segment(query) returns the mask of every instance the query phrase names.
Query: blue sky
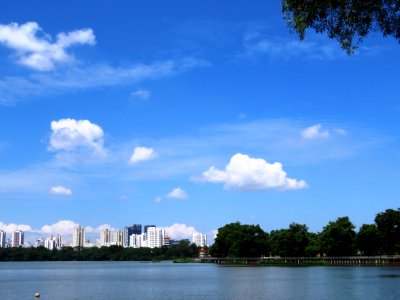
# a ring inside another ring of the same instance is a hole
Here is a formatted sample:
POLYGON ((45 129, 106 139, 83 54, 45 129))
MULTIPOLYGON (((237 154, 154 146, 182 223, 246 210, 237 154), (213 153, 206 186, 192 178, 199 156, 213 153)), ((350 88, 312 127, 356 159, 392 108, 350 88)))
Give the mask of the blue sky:
POLYGON ((133 223, 152 224, 168 227, 171 237, 182 237, 196 231, 212 235, 217 228, 234 221, 259 225, 267 231, 287 227, 291 222, 306 223, 312 231, 320 231, 329 221, 348 215, 356 226, 373 222, 375 214, 398 205, 400 171, 398 71, 400 66, 398 42, 375 33, 368 36, 355 55, 348 57, 334 41, 310 31, 302 42, 287 28, 279 2, 253 1, 251 5, 243 1, 112 1, 42 1, 33 3, 14 1, 0 5, 0 227, 8 231, 19 227, 36 236, 57 233, 67 234, 76 223, 85 226, 94 233, 105 226, 120 228, 133 223))

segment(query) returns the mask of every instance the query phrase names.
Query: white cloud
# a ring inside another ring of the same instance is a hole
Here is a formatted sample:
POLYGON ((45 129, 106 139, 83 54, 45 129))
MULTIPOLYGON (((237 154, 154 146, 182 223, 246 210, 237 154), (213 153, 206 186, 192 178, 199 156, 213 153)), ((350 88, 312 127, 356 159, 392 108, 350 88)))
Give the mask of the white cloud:
POLYGON ((205 171, 199 179, 201 181, 216 183, 224 183, 224 187, 227 189, 240 190, 263 190, 267 189, 290 190, 306 188, 307 186, 306 181, 288 178, 286 173, 282 168, 282 163, 276 162, 271 164, 263 159, 256 158, 252 158, 247 155, 236 153, 231 159, 225 170, 219 170, 214 167, 212 167, 205 171))
POLYGON ((301 137, 304 139, 327 139, 331 137, 332 135, 347 136, 347 131, 343 129, 339 128, 337 128, 329 130, 322 130, 322 125, 320 124, 316 124, 303 129, 301 132, 301 137))
POLYGON ((6 224, 2 222, 0 222, 0 230, 2 230, 9 234, 17 230, 26 231, 28 232, 33 230, 32 229, 31 226, 24 224, 13 224, 15 223, 6 224))
POLYGON ((150 97, 151 93, 151 92, 147 90, 140 89, 136 91, 131 93, 131 95, 138 98, 144 100, 146 100, 150 97))
POLYGON ((161 196, 157 196, 159 197, 156 197, 154 201, 157 203, 160 203, 162 201, 162 197, 161 196))
POLYGON ((346 56, 336 44, 332 42, 320 41, 300 41, 295 39, 291 39, 268 36, 267 34, 256 31, 246 33, 243 40, 244 44, 244 54, 240 55, 241 57, 252 58, 265 55, 275 59, 280 59, 287 60, 296 58, 297 59, 308 59, 317 60, 328 59, 332 60, 340 58, 345 58, 346 56))
POLYGON ((55 195, 59 195, 68 196, 72 195, 72 190, 63 186, 55 186, 50 188, 49 193, 55 195))
POLYGON ((96 64, 83 67, 71 67, 66 70, 56 70, 50 74, 48 73, 36 73, 27 77, 9 76, 3 78, 0 82, 0 104, 6 105, 26 98, 31 99, 36 96, 49 95, 80 90, 86 90, 92 88, 104 88, 128 85, 146 80, 150 80, 175 75, 199 67, 204 67, 209 65, 207 61, 191 58, 184 58, 180 60, 168 60, 157 62, 150 64, 138 64, 129 66, 121 67, 104 64, 96 64))
POLYGON ((93 229, 93 232, 100 233, 102 230, 107 229, 112 230, 116 230, 112 225, 108 224, 103 224, 101 225, 100 225, 93 229))
POLYGON ((339 135, 343 136, 347 136, 347 131, 343 129, 339 128, 338 129, 334 129, 334 132, 339 135))
POLYGON ((136 147, 133 152, 130 159, 130 163, 135 164, 143 161, 147 161, 156 158, 158 155, 154 150, 153 148, 141 147, 136 147))
POLYGON ((167 194, 167 198, 183 200, 188 198, 188 195, 185 190, 184 190, 179 187, 178 188, 174 188, 171 192, 167 194))
POLYGON ((61 220, 51 225, 44 225, 40 230, 40 232, 48 234, 53 234, 68 235, 72 234, 73 229, 79 226, 79 224, 74 222, 70 220, 61 220))
POLYGON ((168 236, 173 239, 187 239, 187 238, 191 240, 192 234, 197 232, 195 228, 191 226, 187 226, 186 224, 180 224, 176 223, 168 227, 163 227, 163 228, 168 236))
POLYGON ((325 139, 330 137, 330 132, 327 130, 321 130, 322 127, 321 124, 317 124, 306 128, 302 130, 301 135, 303 139, 325 139))
POLYGON ((4 25, 0 24, 0 43, 11 49, 15 50, 18 63, 39 71, 48 71, 53 69, 56 63, 66 63, 74 60, 73 56, 65 51, 67 48, 75 44, 88 45, 95 45, 95 37, 91 28, 76 30, 66 33, 58 33, 56 42, 52 43, 49 35, 45 34, 36 22, 28 22, 21 25, 14 23, 4 25))
POLYGON ((82 148, 93 150, 97 154, 105 155, 105 150, 103 147, 103 138, 104 134, 101 127, 86 120, 62 119, 58 121, 52 121, 51 124, 52 133, 50 139, 49 150, 58 150, 71 151, 82 148))

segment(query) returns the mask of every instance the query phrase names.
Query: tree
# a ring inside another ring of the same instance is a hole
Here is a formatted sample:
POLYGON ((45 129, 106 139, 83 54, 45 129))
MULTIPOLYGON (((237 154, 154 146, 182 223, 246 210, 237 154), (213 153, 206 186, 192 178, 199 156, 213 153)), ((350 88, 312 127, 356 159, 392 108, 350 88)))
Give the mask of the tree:
POLYGON ((238 222, 234 223, 228 224, 223 227, 218 229, 218 233, 213 245, 210 247, 210 254, 219 257, 225 257, 229 256, 236 257, 257 257, 268 254, 268 234, 261 229, 259 225, 242 225, 238 222))
POLYGON ((400 253, 400 209, 395 210, 391 209, 388 209, 384 212, 378 213, 375 218, 375 222, 379 231, 379 234, 382 240, 382 246, 384 254, 390 255, 400 253))
POLYGON ((350 256, 355 254, 355 238, 356 234, 354 230, 355 226, 351 223, 348 217, 341 217, 325 226, 321 234, 321 242, 322 250, 329 256, 350 256))
POLYGON ((309 233, 308 236, 308 244, 305 250, 305 256, 312 257, 316 256, 320 254, 321 254, 321 249, 320 234, 318 233, 309 233))
POLYGON ((364 255, 377 255, 380 253, 381 241, 379 234, 378 227, 374 224, 363 224, 360 229, 356 236, 356 244, 359 251, 364 255))
POLYGON ((288 229, 284 229, 272 231, 270 235, 270 240, 271 252, 276 255, 287 257, 294 257, 305 256, 306 252, 306 248, 309 242, 309 238, 308 227, 303 224, 291 223, 288 229))
POLYGON ((283 0, 282 5, 282 10, 285 18, 287 19, 289 27, 293 28, 299 35, 299 39, 304 39, 305 35, 306 29, 310 28, 314 29, 317 33, 327 33, 328 37, 334 39, 338 40, 341 46, 348 54, 352 54, 359 44, 370 31, 379 31, 385 36, 392 36, 400 41, 400 0, 283 0))

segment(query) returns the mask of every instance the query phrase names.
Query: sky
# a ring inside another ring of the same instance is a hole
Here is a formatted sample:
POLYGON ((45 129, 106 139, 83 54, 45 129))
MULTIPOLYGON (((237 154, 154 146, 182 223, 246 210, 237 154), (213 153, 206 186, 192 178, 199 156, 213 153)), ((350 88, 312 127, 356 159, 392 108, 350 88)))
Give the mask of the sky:
POLYGON ((349 56, 328 36, 308 31, 303 42, 289 29, 282 15, 280 1, 210 1, 93 1, 0 1, 0 229, 10 232, 17 229, 25 230, 27 238, 46 237, 51 234, 67 235, 79 224, 95 235, 103 228, 120 228, 134 223, 164 226, 171 238, 184 238, 195 232, 206 233, 211 240, 218 229, 228 223, 259 224, 265 231, 286 228, 293 222, 306 224, 311 232, 319 232, 330 222, 347 215, 357 228, 366 223, 373 223, 376 214, 390 208, 399 208, 400 180, 400 105, 398 87, 400 63, 400 44, 393 38, 372 32, 364 41, 354 55, 349 56))

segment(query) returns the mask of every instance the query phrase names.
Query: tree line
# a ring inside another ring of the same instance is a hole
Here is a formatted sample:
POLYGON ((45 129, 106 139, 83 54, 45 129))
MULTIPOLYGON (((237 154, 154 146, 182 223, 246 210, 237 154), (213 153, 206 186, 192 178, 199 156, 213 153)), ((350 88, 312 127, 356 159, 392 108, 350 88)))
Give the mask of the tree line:
POLYGON ((212 256, 219 257, 251 257, 270 256, 293 257, 338 256, 346 256, 363 255, 367 256, 380 255, 393 255, 400 254, 400 210, 389 209, 377 214, 373 224, 363 224, 356 233, 354 225, 347 216, 338 218, 330 222, 318 233, 309 232, 307 225, 295 223, 290 224, 288 228, 276 230, 267 233, 258 225, 244 225, 239 222, 228 224, 218 229, 218 233, 214 243, 209 249, 212 256))
POLYGON ((150 261, 173 260, 177 260, 197 257, 200 249, 195 245, 183 240, 176 245, 166 246, 159 248, 126 248, 114 245, 107 247, 96 248, 96 247, 79 249, 70 247, 64 247, 60 249, 50 250, 41 246, 36 248, 32 247, 28 248, 0 248, 0 261, 150 261))

